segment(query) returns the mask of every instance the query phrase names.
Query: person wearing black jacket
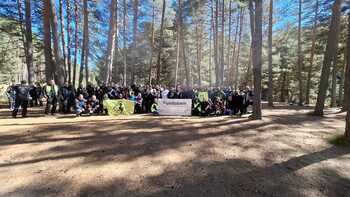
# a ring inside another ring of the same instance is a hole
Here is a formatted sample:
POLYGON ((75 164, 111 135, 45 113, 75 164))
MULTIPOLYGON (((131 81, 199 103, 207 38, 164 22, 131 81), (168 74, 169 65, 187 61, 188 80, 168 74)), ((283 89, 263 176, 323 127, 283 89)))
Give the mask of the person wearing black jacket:
POLYGON ((86 89, 87 88, 84 88, 83 84, 80 84, 78 88, 77 89, 76 94, 78 95, 82 94, 80 95, 83 95, 84 98, 87 98, 88 97, 88 93, 86 89))
POLYGON ((36 92, 37 87, 36 86, 32 86, 32 88, 30 88, 29 93, 30 97, 32 98, 29 102, 30 107, 38 106, 38 103, 39 95, 37 95, 37 90, 36 92))
POLYGON ((69 87, 69 86, 68 82, 65 82, 63 86, 59 88, 58 97, 59 97, 60 111, 63 113, 69 113, 72 106, 69 104, 71 104, 71 100, 73 92, 72 91, 69 87))
POLYGON ((96 88, 92 85, 94 84, 88 83, 87 87, 86 88, 87 95, 88 95, 86 99, 90 99, 93 95, 96 95, 96 88))
POLYGON ((15 89, 16 94, 15 99, 15 105, 12 114, 12 115, 15 119, 16 117, 20 106, 22 109, 22 117, 26 117, 27 115, 27 110, 29 98, 29 93, 31 88, 25 83, 27 82, 23 80, 22 82, 21 80, 21 84, 14 87, 15 89))

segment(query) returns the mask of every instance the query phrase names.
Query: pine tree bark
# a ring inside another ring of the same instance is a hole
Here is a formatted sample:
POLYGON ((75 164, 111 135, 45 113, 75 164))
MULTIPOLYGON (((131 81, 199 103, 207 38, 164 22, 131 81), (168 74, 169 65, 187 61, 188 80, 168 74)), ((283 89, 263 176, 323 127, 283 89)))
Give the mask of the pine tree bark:
POLYGON ((27 50, 26 57, 26 59, 28 75, 28 83, 31 84, 34 82, 34 74, 33 57, 32 30, 32 25, 31 8, 31 4, 30 0, 25 0, 25 15, 26 37, 26 46, 28 47, 24 48, 27 50))
POLYGON ((305 102, 306 104, 310 104, 310 99, 311 83, 312 73, 314 64, 314 60, 316 43, 316 38, 317 32, 316 34, 318 19, 318 14, 319 4, 319 0, 316 0, 315 10, 315 14, 314 19, 312 33, 312 41, 310 59, 310 64, 308 70, 307 82, 306 93, 305 102))
POLYGON ((55 1, 53 0, 51 0, 51 5, 50 3, 51 11, 51 24, 52 32, 51 30, 52 35, 53 47, 54 50, 53 50, 55 61, 54 60, 55 68, 55 78, 56 84, 61 85, 64 83, 66 74, 65 73, 64 65, 62 61, 62 58, 60 52, 59 39, 57 27, 58 27, 57 22, 57 18, 55 5, 55 1))
POLYGON ((272 44, 273 24, 273 0, 270 0, 269 17, 268 37, 268 76, 269 74, 268 81, 268 105, 269 107, 273 107, 273 74, 272 55, 272 44))
POLYGON ((346 72, 345 77, 346 75, 345 81, 346 79, 345 86, 345 95, 344 95, 346 99, 345 98, 344 106, 347 111, 346 122, 345 137, 350 143, 350 102, 349 100, 350 96, 350 14, 349 12, 347 17, 348 19, 348 25, 347 30, 348 28, 347 37, 346 56, 346 72))
POLYGON ((240 82, 239 76, 240 76, 239 70, 240 56, 241 44, 243 28, 243 20, 244 15, 243 8, 240 9, 239 26, 238 40, 237 51, 237 56, 235 58, 235 89, 238 90, 240 82))
MULTIPOLYGON (((62 0, 59 0, 59 15, 60 25, 61 41, 62 50, 63 58, 63 66, 65 73, 66 75, 67 73, 67 64, 66 51, 65 34, 64 20, 63 13, 63 5, 62 0)), ((65 76, 65 81, 67 80, 67 76, 65 76)))
POLYGON ((350 108, 350 12, 347 17, 348 19, 348 34, 346 50, 346 65, 345 72, 344 89, 343 108, 345 111, 350 108))
POLYGON ((212 84, 212 45, 213 35, 212 37, 213 33, 213 29, 211 25, 210 29, 209 40, 209 57, 208 72, 209 85, 211 88, 212 84))
POLYGON ((213 0, 211 0, 211 28, 212 32, 213 52, 211 51, 213 54, 214 63, 215 79, 215 84, 217 84, 217 53, 216 31, 216 21, 215 17, 216 13, 214 11, 214 4, 213 0))
POLYGON ((262 118, 261 107, 261 75, 262 69, 261 71, 262 63, 262 15, 263 11, 262 4, 262 0, 254 0, 254 21, 250 21, 254 23, 253 36, 253 48, 252 59, 253 67, 254 83, 254 87, 253 94, 254 92, 253 103, 253 111, 252 118, 255 119, 260 119, 262 118))
POLYGON ((167 1, 163 0, 162 9, 161 20, 160 35, 159 39, 160 41, 158 50, 157 63, 156 81, 157 84, 160 84, 160 80, 161 64, 161 56, 163 44, 163 38, 164 24, 165 10, 166 6, 166 2, 167 1))
POLYGON ((25 29, 23 26, 24 20, 23 22, 22 6, 22 2, 21 0, 17 0, 18 8, 18 13, 19 15, 21 32, 24 49, 24 53, 26 58, 27 71, 27 75, 28 83, 31 84, 34 82, 34 75, 33 56, 32 35, 32 25, 31 8, 31 4, 30 0, 25 0, 25 29))
POLYGON ((71 59, 71 44, 72 46, 71 39, 71 25, 70 23, 72 19, 71 10, 70 0, 67 0, 66 3, 67 21, 67 55, 67 60, 68 74, 67 72, 68 78, 68 82, 70 83, 72 82, 72 78, 71 59))
POLYGON ((78 5, 77 0, 74 0, 74 20, 75 26, 74 39, 75 43, 74 58, 73 76, 73 81, 72 79, 73 85, 74 88, 76 86, 76 82, 77 60, 78 51, 79 45, 78 28, 79 21, 78 20, 78 5))
POLYGON ((214 53, 215 68, 216 80, 216 86, 219 86, 220 84, 220 71, 219 67, 218 46, 218 31, 219 27, 218 25, 218 21, 219 15, 218 17, 219 7, 219 0, 215 0, 216 4, 215 9, 215 36, 214 53))
POLYGON ((228 31, 228 35, 227 52, 227 62, 228 74, 224 77, 226 77, 226 84, 224 85, 229 85, 231 78, 230 80, 230 75, 229 75, 231 67, 231 60, 230 56, 231 50, 231 43, 232 23, 232 0, 230 0, 229 3, 229 14, 228 31))
POLYGON ((303 83, 302 73, 303 63, 303 58, 301 42, 301 29, 302 11, 302 0, 299 0, 299 4, 298 23, 298 59, 297 74, 299 90, 299 105, 302 106, 304 102, 303 95, 303 88, 304 90, 303 83))
POLYGON ((83 0, 83 31, 83 37, 81 53, 80 65, 79 74, 79 85, 82 85, 84 74, 84 66, 85 60, 86 54, 85 56, 86 49, 85 51, 86 45, 86 43, 85 38, 86 40, 85 31, 85 10, 87 10, 87 0, 83 0))
POLYGON ((118 21, 118 0, 116 0, 115 21, 115 36, 113 41, 114 43, 114 49, 112 65, 112 81, 117 82, 119 77, 118 66, 117 60, 118 54, 118 21))
POLYGON ((335 54, 334 60, 333 62, 332 75, 331 98, 331 107, 336 107, 337 103, 337 73, 338 71, 337 66, 338 58, 338 54, 335 54))
POLYGON ((123 45, 124 49, 123 54, 123 85, 126 86, 127 82, 127 73, 126 75, 127 69, 127 48, 126 44, 127 38, 127 32, 126 27, 127 23, 126 19, 127 20, 126 14, 127 16, 127 1, 125 0, 123 0, 124 11, 123 12, 123 45))
POLYGON ((225 39, 224 33, 225 31, 225 0, 222 0, 221 18, 221 48, 220 69, 220 86, 223 86, 225 65, 224 57, 225 39))
POLYGON ((247 70, 246 81, 246 86, 247 84, 250 88, 253 84, 252 83, 252 78, 251 73, 253 76, 251 69, 252 71, 253 62, 252 57, 253 59, 253 43, 254 29, 254 25, 255 21, 254 14, 253 1, 249 0, 248 5, 250 21, 250 26, 251 32, 250 30, 251 36, 251 44, 250 48, 249 61, 247 70))
POLYGON ((109 31, 108 40, 107 54, 106 58, 105 67, 105 72, 106 72, 104 76, 105 76, 104 81, 107 83, 111 83, 112 81, 112 70, 114 54, 115 47, 116 27, 116 0, 112 0, 111 2, 110 9, 109 31))
POLYGON ((176 88, 178 84, 178 74, 180 58, 180 34, 181 28, 179 20, 180 22, 180 16, 181 15, 177 14, 176 25, 177 34, 176 35, 176 59, 175 76, 174 87, 176 88))
MULTIPOLYGON (((139 2, 138 0, 134 0, 133 3, 134 16, 133 19, 133 48, 136 52, 137 45, 137 41, 138 27, 138 10, 139 2)), ((134 84, 135 82, 135 66, 133 63, 131 70, 131 84, 134 84)))
POLYGON ((44 39, 44 46, 45 66, 45 75, 46 81, 53 79, 54 79, 55 66, 54 65, 52 53, 51 44, 51 28, 50 24, 51 16, 51 0, 44 0, 43 5, 43 19, 44 39))
POLYGON ((338 92, 339 94, 339 107, 342 107, 343 109, 344 103, 344 95, 345 89, 344 84, 345 86, 346 70, 346 64, 347 50, 345 46, 344 55, 345 64, 344 64, 342 69, 341 70, 341 76, 339 88, 338 92))
MULTIPOLYGON (((149 85, 153 84, 152 83, 152 73, 153 61, 154 45, 155 33, 154 29, 155 23, 155 0, 153 0, 152 7, 152 17, 151 34, 151 49, 150 53, 149 68, 149 85)), ((177 81, 177 70, 176 68, 175 75, 175 84, 177 81)), ((178 41, 177 39, 177 56, 178 54, 178 41)), ((178 58, 176 64, 178 68, 178 58)), ((178 35, 179 33, 177 31, 177 38, 178 40, 178 35)), ((178 25, 178 21, 177 19, 177 23, 178 25)), ((179 28, 176 29, 179 30, 179 28)))
POLYGON ((195 24, 196 42, 196 47, 197 65, 197 69, 198 81, 197 83, 200 88, 202 83, 201 76, 201 67, 202 51, 202 33, 201 22, 198 18, 198 10, 196 10, 196 15, 195 24))
POLYGON ((324 106, 326 97, 326 95, 329 83, 330 70, 331 66, 334 61, 335 54, 337 54, 339 39, 340 24, 341 6, 342 0, 336 0, 333 6, 333 11, 328 36, 326 50, 324 58, 320 81, 318 94, 316 106, 314 112, 315 115, 323 115, 324 106))
POLYGON ((180 30, 180 37, 182 57, 183 62, 185 70, 186 81, 186 85, 187 87, 191 87, 192 82, 191 79, 191 72, 187 64, 186 53, 185 37, 184 33, 183 22, 183 5, 182 0, 178 0, 179 8, 179 16, 180 30))
POLYGON ((230 85, 236 86, 234 85, 238 84, 236 82, 236 64, 235 65, 236 59, 236 55, 237 45, 238 47, 237 42, 239 31, 239 27, 240 21, 239 23, 240 17, 240 12, 237 12, 236 25, 235 29, 234 44, 232 55, 232 62, 230 74, 230 85))
POLYGON ((88 19, 89 14, 87 2, 87 0, 83 0, 86 1, 86 5, 84 7, 84 41, 86 42, 85 45, 85 64, 84 62, 85 68, 85 84, 88 85, 89 83, 89 63, 88 65, 89 59, 89 17, 88 19))

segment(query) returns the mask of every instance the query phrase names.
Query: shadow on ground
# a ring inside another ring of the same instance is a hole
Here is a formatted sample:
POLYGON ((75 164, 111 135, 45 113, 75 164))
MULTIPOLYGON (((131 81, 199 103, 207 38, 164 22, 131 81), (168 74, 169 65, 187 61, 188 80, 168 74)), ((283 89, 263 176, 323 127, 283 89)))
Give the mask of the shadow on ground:
MULTIPOLYGON (((53 145, 46 149, 34 153, 28 158, 4 162, 0 162, 0 170, 33 165, 45 162, 67 160, 77 158, 84 158, 75 166, 92 166, 96 168, 115 162, 127 164, 143 158, 155 158, 167 151, 184 151, 183 147, 191 147, 185 150, 192 151, 194 156, 172 165, 164 165, 164 169, 159 174, 140 177, 140 182, 115 177, 95 183, 86 184, 73 191, 72 196, 140 196, 145 197, 152 196, 157 197, 188 196, 192 197, 205 196, 287 196, 317 196, 321 193, 325 196, 345 196, 349 194, 350 179, 344 176, 334 169, 324 167, 320 168, 310 176, 299 173, 299 170, 321 162, 350 155, 350 148, 330 146, 314 151, 310 151, 304 147, 294 147, 293 135, 304 132, 303 127, 308 124, 317 124, 319 130, 308 133, 313 138, 320 138, 319 133, 332 133, 337 128, 332 124, 341 114, 331 118, 320 118, 293 111, 285 114, 270 114, 262 121, 254 121, 244 118, 199 119, 195 121, 183 119, 175 121, 171 118, 158 118, 146 117, 136 120, 131 118, 120 120, 114 119, 60 123, 49 123, 19 124, 18 128, 25 132, 0 132, 0 149, 14 146, 39 145, 47 143, 53 145), (249 150, 254 149, 259 150, 271 142, 282 143, 290 148, 285 150, 292 153, 304 152, 296 156, 287 155, 282 162, 272 162, 262 165, 255 161, 242 157, 242 153, 236 158, 213 155, 213 150, 224 144, 229 149, 249 150), (245 144, 244 139, 256 140, 255 144, 245 144), (228 139, 238 139, 228 145, 228 139), (256 138, 262 135, 273 138, 256 138), (291 129, 296 133, 290 133, 285 129, 291 129), (272 131, 281 131, 272 135, 272 131), (289 135, 287 140, 282 138, 289 135)), ((36 180, 26 186, 9 191, 5 195, 14 196, 29 194, 35 196, 60 196, 69 195, 69 190, 73 188, 76 183, 69 179, 59 181, 53 176, 47 176, 40 180, 36 180)), ((147 166, 138 166, 142 169, 147 166)))

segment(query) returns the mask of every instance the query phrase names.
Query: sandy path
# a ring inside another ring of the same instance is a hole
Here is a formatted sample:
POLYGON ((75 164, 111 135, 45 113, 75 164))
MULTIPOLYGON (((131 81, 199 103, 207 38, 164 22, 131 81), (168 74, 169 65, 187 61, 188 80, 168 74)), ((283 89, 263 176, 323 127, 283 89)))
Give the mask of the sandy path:
POLYGON ((335 134, 341 134, 344 129, 344 114, 331 114, 322 119, 305 115, 307 110, 280 109, 264 110, 265 118, 261 121, 251 121, 246 118, 214 117, 206 118, 173 118, 136 115, 127 117, 83 117, 77 118, 66 116, 17 119, 7 119, 3 110, 0 118, 0 196, 143 196, 188 197, 265 196, 350 196, 350 148, 341 148, 330 145, 326 140, 335 134))

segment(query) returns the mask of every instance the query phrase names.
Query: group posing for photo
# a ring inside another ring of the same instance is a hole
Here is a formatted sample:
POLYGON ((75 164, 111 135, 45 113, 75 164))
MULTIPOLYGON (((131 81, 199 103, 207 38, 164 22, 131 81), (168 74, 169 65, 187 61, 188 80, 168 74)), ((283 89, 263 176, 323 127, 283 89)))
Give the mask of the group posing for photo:
POLYGON ((220 87, 200 89, 201 88, 190 88, 178 86, 176 87, 170 87, 158 85, 153 86, 147 85, 133 85, 129 87, 122 86, 114 83, 110 84, 102 83, 98 86, 89 83, 85 88, 82 84, 77 88, 66 82, 61 86, 56 85, 53 79, 42 86, 39 82, 32 85, 27 85, 26 81, 22 81, 21 84, 13 85, 9 86, 7 90, 7 94, 9 101, 9 106, 12 111, 12 116, 16 117, 19 110, 21 108, 23 117, 27 117, 27 110, 28 106, 32 107, 37 106, 45 106, 45 114, 50 114, 55 115, 58 106, 58 112, 65 114, 70 114, 73 110, 77 116, 99 114, 108 114, 107 110, 103 106, 103 101, 107 99, 113 100, 118 99, 125 99, 133 101, 135 104, 134 113, 138 114, 147 113, 154 113, 157 109, 157 99, 192 99, 192 115, 198 116, 225 115, 242 115, 247 113, 247 107, 253 103, 253 94, 251 88, 246 88, 234 89, 229 87, 221 88, 220 87), (199 92, 208 94, 206 98, 199 98, 199 92))

